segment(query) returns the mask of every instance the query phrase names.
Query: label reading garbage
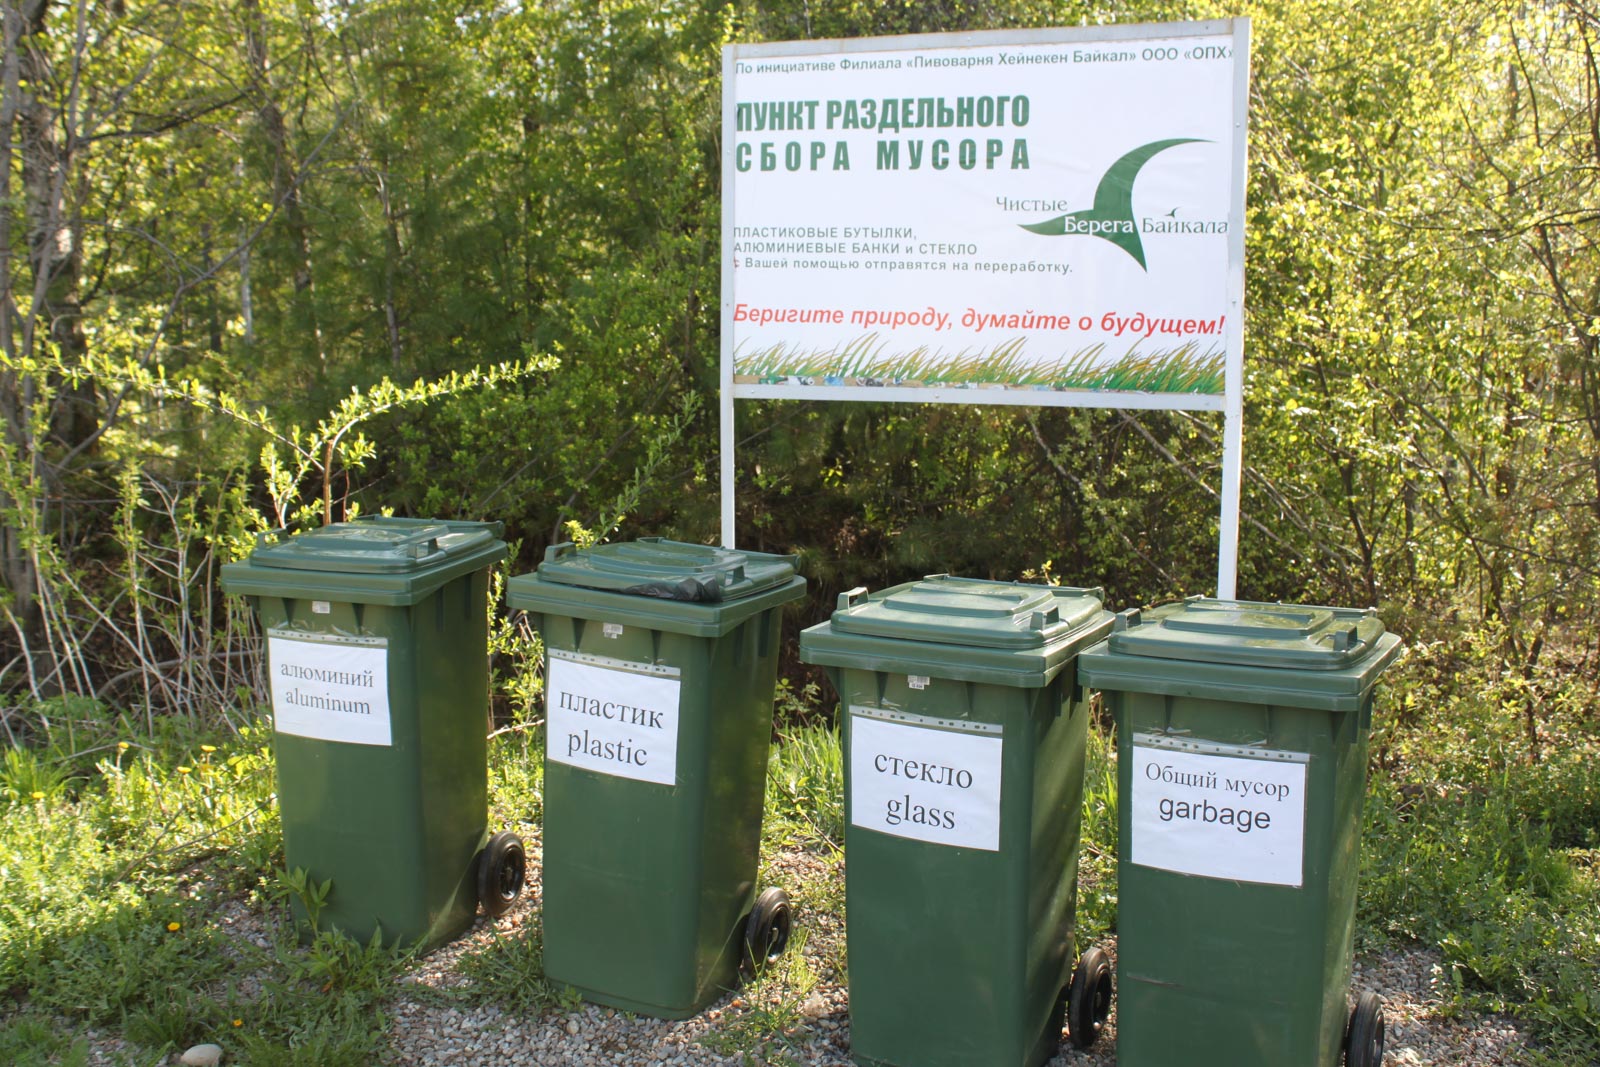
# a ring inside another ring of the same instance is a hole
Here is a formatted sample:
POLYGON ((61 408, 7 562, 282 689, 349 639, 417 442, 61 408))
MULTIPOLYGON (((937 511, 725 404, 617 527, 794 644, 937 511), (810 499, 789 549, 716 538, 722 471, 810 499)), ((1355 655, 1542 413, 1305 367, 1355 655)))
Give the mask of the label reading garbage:
POLYGON ((603 774, 675 786, 681 680, 679 669, 549 649, 547 680, 547 759, 603 774))
POLYGON ((994 851, 999 848, 1003 740, 1000 726, 949 721, 859 707, 850 708, 850 778, 852 825, 896 836, 938 844, 994 851))
POLYGON ((1306 798, 1307 754, 1255 751, 1249 756, 1231 754, 1245 750, 1196 743, 1164 744, 1149 736, 1137 736, 1132 747, 1129 860, 1138 865, 1216 879, 1296 887, 1302 886, 1306 798))
POLYGON ((279 733, 321 740, 376 746, 392 745, 387 675, 388 652, 386 639, 307 634, 294 631, 270 630, 267 637, 268 663, 275 730, 279 733))

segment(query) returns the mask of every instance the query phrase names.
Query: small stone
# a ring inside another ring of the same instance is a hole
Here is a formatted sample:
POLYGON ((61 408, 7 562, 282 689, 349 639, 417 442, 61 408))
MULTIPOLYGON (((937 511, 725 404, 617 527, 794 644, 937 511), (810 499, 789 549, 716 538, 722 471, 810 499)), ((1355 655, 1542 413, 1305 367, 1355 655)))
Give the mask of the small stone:
POLYGON ((576 1019, 569 1019, 566 1024, 566 1030, 569 1035, 577 1035, 581 1029, 576 1019))
POLYGON ((185 1051, 180 1058, 179 1063, 188 1067, 215 1067, 222 1060, 223 1050, 219 1045, 207 1043, 194 1046, 185 1051))
POLYGON ((802 1015, 808 1018, 815 1019, 828 1014, 827 1004, 823 997, 814 993, 803 1002, 800 1008, 802 1015))

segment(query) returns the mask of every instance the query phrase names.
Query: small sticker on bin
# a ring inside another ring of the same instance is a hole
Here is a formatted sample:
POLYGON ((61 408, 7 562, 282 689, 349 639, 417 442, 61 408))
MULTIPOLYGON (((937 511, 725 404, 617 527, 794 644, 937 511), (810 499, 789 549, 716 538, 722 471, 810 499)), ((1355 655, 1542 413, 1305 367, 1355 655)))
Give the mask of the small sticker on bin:
POLYGON ((331 614, 331 601, 313 600, 311 603, 311 609, 314 614, 331 614))
POLYGON ((618 638, 624 633, 624 628, 622 624, 611 622, 607 622, 602 624, 602 633, 605 638, 614 639, 618 638))
POLYGON ((914 675, 908 675, 907 677, 909 688, 916 690, 921 690, 927 688, 930 682, 930 676, 914 675))

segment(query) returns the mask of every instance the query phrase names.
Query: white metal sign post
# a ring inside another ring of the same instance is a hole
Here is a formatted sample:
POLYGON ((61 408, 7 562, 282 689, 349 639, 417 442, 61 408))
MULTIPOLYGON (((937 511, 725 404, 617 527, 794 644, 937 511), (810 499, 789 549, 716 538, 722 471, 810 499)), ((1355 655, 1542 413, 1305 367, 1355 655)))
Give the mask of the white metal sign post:
POLYGON ((721 418, 723 541, 735 545, 734 399, 780 398, 1224 411, 1218 596, 1234 595, 1242 444, 1243 239, 1249 23, 1236 20, 730 46, 724 49, 721 418))

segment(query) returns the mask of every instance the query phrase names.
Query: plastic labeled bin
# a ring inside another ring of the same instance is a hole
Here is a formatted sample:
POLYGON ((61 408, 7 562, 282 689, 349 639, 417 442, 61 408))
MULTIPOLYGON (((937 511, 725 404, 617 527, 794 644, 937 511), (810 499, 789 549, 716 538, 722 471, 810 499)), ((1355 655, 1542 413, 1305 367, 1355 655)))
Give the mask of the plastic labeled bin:
POLYGON ((487 835, 487 572, 506 552, 500 524, 378 518, 334 524, 258 546, 249 559, 222 568, 223 589, 248 598, 264 632, 274 720, 274 746, 286 865, 333 885, 320 921, 364 942, 380 929, 384 939, 434 947, 470 926, 480 899, 491 916, 502 914, 520 892, 526 868, 523 844, 510 832, 487 835))
POLYGON ((783 606, 805 595, 794 558, 644 538, 580 551, 567 544, 551 546, 536 573, 509 579, 508 603, 527 612, 545 644, 547 705, 542 876, 544 970, 591 1001, 668 1019, 686 1018, 738 983, 739 974, 777 957, 787 944, 792 916, 782 889, 755 890, 783 606))
POLYGON ((841 700, 846 764, 846 916, 852 1051, 857 1064, 890 1067, 1035 1067, 1058 1051, 1065 1007, 1074 1044, 1092 1044, 1109 1007, 1112 980, 1103 952, 1090 948, 1074 969, 1077 869, 1089 703, 1076 675, 1075 653, 1109 633, 1114 617, 1103 608, 1101 591, 935 576, 866 596, 861 588, 842 594, 830 620, 801 633, 801 659, 826 667, 841 700))
POLYGON ((1385 1036, 1380 1000, 1370 992, 1348 1005, 1362 810, 1375 683, 1401 646, 1372 613, 1361 610, 1195 599, 1143 612, 1125 612, 1111 637, 1079 658, 1082 681, 1102 690, 1118 724, 1120 837, 1117 1049, 1119 1066, 1333 1067, 1347 1051, 1349 1067, 1380 1067, 1385 1036))

